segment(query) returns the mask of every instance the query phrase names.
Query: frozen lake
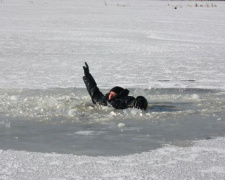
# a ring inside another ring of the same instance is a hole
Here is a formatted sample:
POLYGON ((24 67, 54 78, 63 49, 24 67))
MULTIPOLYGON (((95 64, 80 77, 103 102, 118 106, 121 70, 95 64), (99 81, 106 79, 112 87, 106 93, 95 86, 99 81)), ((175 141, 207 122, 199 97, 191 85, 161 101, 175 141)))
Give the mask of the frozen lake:
MULTIPOLYGON (((189 7, 188 5, 194 6, 196 2, 186 2, 138 1, 112 1, 92 0, 78 1, 44 0, 35 1, 19 0, 3 0, 0 7, 0 48, 0 64, 1 68, 0 75, 0 85, 5 88, 31 88, 68 87, 84 87, 82 79, 83 71, 82 67, 85 61, 89 64, 92 72, 100 87, 109 88, 116 85, 120 85, 129 88, 133 87, 138 88, 165 88, 169 87, 202 88, 224 88, 225 81, 224 66, 225 51, 224 20, 224 2, 217 2, 217 7, 189 7), (172 9, 175 5, 179 5, 178 9, 172 9), (122 8, 118 5, 128 5, 122 8)), ((198 2, 205 6, 206 2, 198 2)))
POLYGON ((69 88, 54 88, 56 89, 38 90, 2 90, 0 93, 0 109, 1 113, 0 124, 0 147, 3 149, 13 149, 40 152, 52 152, 68 154, 96 156, 114 156, 134 154, 149 151, 161 147, 166 144, 182 146, 190 146, 193 140, 204 139, 210 139, 219 136, 224 136, 225 122, 225 92, 216 90, 190 89, 155 89, 147 90, 139 89, 131 90, 131 94, 136 96, 139 94, 143 95, 149 100, 149 106, 147 110, 143 111, 135 109, 117 110, 110 107, 94 107, 85 89, 69 88))
POLYGON ((224 138, 218 138, 214 140, 200 141, 194 146, 192 141, 224 136, 225 122, 225 71, 225 56, 224 15, 225 6, 223 2, 195 2, 131 0, 115 0, 111 1, 93 0, 1 0, 0 5, 0 121, 0 179, 48 179, 52 178, 65 179, 116 179, 120 178, 125 179, 177 179, 177 177, 203 179, 222 179, 225 171, 224 166, 224 138), (94 107, 82 81, 83 67, 85 60, 89 65, 92 73, 101 89, 105 93, 114 86, 118 85, 129 89, 134 96, 143 95, 149 100, 148 110, 143 112, 135 109, 117 110, 106 107, 94 107), (86 173, 92 166, 96 167, 90 172, 86 173), (190 171, 185 173, 187 166, 190 171), (161 148, 166 144, 171 146, 161 148))

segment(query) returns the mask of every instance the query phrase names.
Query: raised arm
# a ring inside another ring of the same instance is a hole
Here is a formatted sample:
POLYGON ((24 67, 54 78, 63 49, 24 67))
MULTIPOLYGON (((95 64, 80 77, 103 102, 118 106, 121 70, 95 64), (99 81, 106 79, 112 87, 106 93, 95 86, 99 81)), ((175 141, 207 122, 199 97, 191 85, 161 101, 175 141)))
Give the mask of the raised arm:
POLYGON ((91 98, 93 103, 95 104, 98 103, 98 104, 106 106, 107 104, 107 102, 104 95, 102 93, 97 86, 97 84, 94 79, 92 75, 91 75, 89 71, 89 67, 87 63, 85 61, 85 66, 83 66, 84 71, 84 75, 83 79, 86 86, 88 92, 91 98))

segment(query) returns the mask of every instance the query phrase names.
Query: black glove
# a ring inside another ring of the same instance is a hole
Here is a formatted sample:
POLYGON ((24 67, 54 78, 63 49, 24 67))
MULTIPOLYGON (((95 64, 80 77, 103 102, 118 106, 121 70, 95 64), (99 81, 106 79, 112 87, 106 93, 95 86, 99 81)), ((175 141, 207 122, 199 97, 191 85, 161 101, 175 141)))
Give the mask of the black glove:
POLYGON ((87 66, 83 66, 85 76, 89 75, 89 67, 87 63, 85 61, 85 65, 87 66))
POLYGON ((134 106, 133 107, 138 109, 142 109, 146 110, 147 108, 148 103, 145 97, 141 96, 139 96, 135 99, 134 104, 134 106))

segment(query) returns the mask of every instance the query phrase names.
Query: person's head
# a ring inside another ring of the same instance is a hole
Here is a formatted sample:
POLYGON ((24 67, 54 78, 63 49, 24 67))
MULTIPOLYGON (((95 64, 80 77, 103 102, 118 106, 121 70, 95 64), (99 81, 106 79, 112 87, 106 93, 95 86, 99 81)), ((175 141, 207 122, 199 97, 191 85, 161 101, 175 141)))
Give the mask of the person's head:
POLYGON ((124 89, 121 87, 117 86, 113 88, 112 88, 109 93, 108 100, 112 100, 111 99, 119 94, 120 94, 120 91, 121 93, 124 89))

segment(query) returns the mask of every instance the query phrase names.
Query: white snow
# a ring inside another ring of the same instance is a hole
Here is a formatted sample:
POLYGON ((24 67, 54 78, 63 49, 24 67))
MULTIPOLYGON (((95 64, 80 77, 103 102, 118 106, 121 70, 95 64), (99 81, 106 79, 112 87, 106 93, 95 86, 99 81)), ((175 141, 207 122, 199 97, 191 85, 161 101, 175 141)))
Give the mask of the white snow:
MULTIPOLYGON (((6 88, 38 88, 61 87, 85 87, 82 78, 84 61, 89 62, 90 69, 100 88, 109 88, 116 85, 121 85, 129 88, 134 87, 149 88, 153 87, 164 88, 168 87, 209 88, 224 88, 224 67, 225 47, 224 24, 224 3, 215 1, 216 7, 189 7, 194 6, 196 2, 179 2, 123 0, 84 0, 73 1, 69 0, 1 0, 0 5, 0 57, 0 86, 6 88), (172 6, 179 5, 176 11, 172 6)), ((204 5, 209 2, 197 2, 204 5)))
POLYGON ((53 153, 49 154, 39 153, 33 153, 21 151, 6 150, 8 151, 0 150, 0 175, 1 179, 63 179, 158 179, 156 180, 172 179, 224 179, 225 173, 225 138, 218 138, 213 140, 206 140, 198 141, 194 146, 182 148, 181 147, 169 146, 149 152, 119 157, 94 157, 57 154, 53 153))
MULTIPOLYGON (((115 85, 120 85, 125 87, 158 88, 164 88, 168 87, 207 88, 225 89, 225 38, 224 34, 225 4, 221 2, 213 2, 218 7, 206 7, 205 4, 210 2, 196 2, 129 0, 75 0, 0 0, 0 88, 39 88, 43 89, 53 87, 85 87, 82 79, 83 71, 82 67, 85 61, 89 62, 90 70, 96 79, 100 88, 109 88, 115 85), (196 3, 205 5, 202 7, 194 7, 196 3), (178 7, 175 11, 174 6, 178 7)), ((199 141, 192 147, 182 147, 169 146, 149 152, 119 157, 95 157, 55 154, 35 153, 11 150, 0 150, 0 179, 118 179, 225 179, 225 138, 217 138, 216 139, 199 141)), ((95 133, 90 131, 78 133, 85 136, 95 133)), ((1 126, 11 127, 9 122, 4 122, 1 126)), ((190 99, 199 100, 198 95, 193 95, 190 99)), ((10 101, 16 101, 18 97, 12 96, 10 101)), ((54 101, 48 103, 54 106, 54 101)), ((70 110, 69 115, 74 114, 70 110)), ((140 112, 131 111, 135 114, 140 112)))

